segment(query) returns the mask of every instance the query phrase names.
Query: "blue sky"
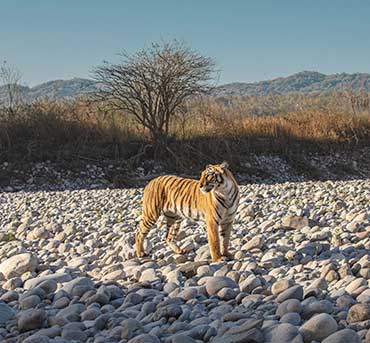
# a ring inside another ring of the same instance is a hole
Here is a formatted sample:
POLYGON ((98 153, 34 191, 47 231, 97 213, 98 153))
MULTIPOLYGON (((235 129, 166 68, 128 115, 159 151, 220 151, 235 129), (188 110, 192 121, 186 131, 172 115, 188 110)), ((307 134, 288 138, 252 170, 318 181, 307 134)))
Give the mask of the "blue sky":
POLYGON ((0 60, 6 60, 22 72, 24 84, 31 85, 54 79, 64 79, 74 77, 88 77, 92 67, 100 64, 103 60, 117 61, 117 54, 123 49, 131 52, 148 45, 152 42, 176 38, 186 43, 203 54, 214 58, 221 70, 220 83, 239 81, 249 82, 283 76, 304 70, 313 70, 326 73, 353 72, 370 72, 370 1, 340 1, 309 1, 303 0, 287 1, 189 0, 185 1, 167 0, 134 0, 130 1, 106 0, 0 0, 0 60))

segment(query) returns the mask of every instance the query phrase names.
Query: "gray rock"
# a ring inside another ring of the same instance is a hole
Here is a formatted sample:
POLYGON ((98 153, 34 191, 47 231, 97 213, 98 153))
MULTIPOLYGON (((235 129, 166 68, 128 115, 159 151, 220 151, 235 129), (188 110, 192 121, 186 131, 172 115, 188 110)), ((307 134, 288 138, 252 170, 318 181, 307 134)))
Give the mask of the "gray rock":
POLYGON ((111 317, 110 314, 106 313, 101 315, 95 319, 94 324, 94 328, 99 331, 100 331, 106 328, 108 321, 110 318, 111 317))
POLYGON ((144 334, 137 336, 129 340, 128 343, 160 343, 160 340, 155 336, 148 334, 144 334))
POLYGON ((23 283, 23 281, 21 277, 15 277, 11 278, 3 284, 2 288, 6 289, 7 290, 14 290, 14 289, 22 287, 23 283))
POLYGON ((87 338, 86 333, 85 333, 81 330, 79 330, 75 328, 63 328, 61 335, 62 338, 66 340, 71 341, 85 342, 87 338))
POLYGON ((132 292, 127 295, 125 299, 125 303, 130 303, 134 305, 136 305, 142 302, 144 298, 143 297, 143 296, 135 292, 132 292))
POLYGON ((367 289, 362 292, 361 293, 361 294, 356 297, 357 302, 365 303, 369 303, 370 301, 370 289, 367 289))
POLYGON ((347 318, 347 322, 349 323, 353 323, 370 319, 370 304, 355 304, 349 309, 347 318))
POLYGON ((94 288, 94 285, 90 278, 84 277, 79 277, 68 282, 63 286, 62 290, 66 291, 68 293, 73 294, 71 295, 81 296, 86 292, 94 288))
POLYGON ((182 334, 177 334, 179 335, 174 335, 172 338, 172 343, 196 343, 196 339, 195 341, 192 337, 182 334))
POLYGON ((216 277, 209 277, 209 278, 206 283, 206 290, 209 295, 214 295, 218 292, 223 288, 230 288, 232 289, 239 288, 237 284, 231 279, 227 277, 220 277, 214 276, 216 277))
POLYGON ((198 291, 197 288, 193 287, 190 287, 186 288, 178 294, 178 297, 183 298, 185 300, 189 300, 194 298, 198 295, 198 291))
POLYGON ((44 290, 46 294, 52 293, 56 291, 57 287, 57 282, 55 280, 51 279, 50 280, 46 280, 42 282, 38 285, 38 287, 44 290))
POLYGON ((168 332, 172 334, 174 334, 178 332, 189 330, 191 327, 191 325, 186 322, 183 322, 179 320, 173 322, 169 328, 168 327, 168 332))
POLYGON ((349 329, 343 329, 332 334, 323 340, 322 343, 361 343, 361 339, 359 335, 353 330, 349 329))
POLYGON ((167 319, 172 317, 174 318, 178 318, 182 313, 182 307, 176 304, 168 304, 170 305, 160 307, 158 308, 157 309, 153 317, 154 320, 158 320, 162 318, 166 318, 167 319))
MULTIPOLYGON (((365 343, 369 343, 370 341, 370 330, 367 330, 365 337, 365 343)), ((363 336, 362 337, 363 339, 363 336)))
POLYGON ((314 299, 309 303, 304 305, 302 314, 302 318, 307 319, 318 313, 328 313, 328 314, 332 313, 333 309, 333 305, 330 301, 326 300, 316 301, 318 300, 314 299))
POLYGON ((363 278, 356 278, 356 279, 349 283, 345 289, 347 293, 351 294, 355 291, 360 287, 364 285, 367 285, 367 280, 363 278))
POLYGON ((18 319, 18 329, 22 332, 31 330, 35 329, 39 329, 43 327, 45 321, 47 316, 45 311, 40 309, 28 309, 28 310, 21 312, 21 313, 18 319))
POLYGON ((285 300, 292 299, 302 300, 303 298, 303 287, 300 285, 295 285, 291 287, 279 294, 276 300, 276 301, 281 303, 285 301, 285 300))
POLYGON ((99 309, 94 307, 95 308, 88 308, 88 309, 84 311, 80 314, 81 318, 82 321, 89 320, 95 320, 101 313, 99 309))
POLYGON ((245 342, 256 343, 260 343, 264 342, 264 338, 262 333, 259 329, 262 327, 263 319, 250 319, 241 325, 232 327, 221 335, 216 336, 212 341, 212 343, 241 343, 245 342))
POLYGON ((121 327, 122 325, 121 338, 127 340, 131 339, 134 335, 137 335, 142 332, 143 328, 142 324, 137 320, 132 318, 130 318, 123 321, 122 320, 121 327))
POLYGON ((293 312, 285 314, 281 317, 280 322, 284 323, 288 323, 293 325, 295 326, 299 326, 301 323, 301 317, 298 313, 294 312, 293 312))
POLYGON ((197 261, 193 262, 188 262, 183 264, 179 267, 179 271, 183 274, 188 278, 190 278, 196 275, 198 267, 205 265, 209 264, 208 263, 207 261, 197 261))
POLYGON ((298 329, 294 326, 290 324, 286 323, 281 323, 283 324, 274 325, 265 329, 264 330, 264 343, 279 343, 277 342, 286 343, 303 343, 303 340, 300 334, 298 329))
POLYGON ((58 299, 53 303, 52 307, 57 309, 61 309, 67 307, 69 305, 70 301, 71 300, 67 297, 63 297, 58 299))
POLYGON ((237 311, 233 312, 229 312, 225 314, 222 318, 223 323, 224 322, 231 321, 237 321, 241 319, 245 319, 250 317, 250 314, 241 312, 236 312, 237 311))
POLYGON ((15 313, 13 309, 11 307, 4 303, 0 302, 0 326, 6 324, 8 320, 12 319, 15 315, 15 313))
POLYGON ((42 335, 39 334, 39 332, 28 337, 24 340, 23 339, 23 343, 48 343, 50 342, 50 338, 46 336, 42 335))
POLYGON ((56 325, 49 328, 40 329, 37 333, 40 335, 46 336, 50 338, 55 338, 53 337, 60 336, 61 334, 61 328, 58 326, 56 325))
POLYGON ((156 272, 157 271, 153 268, 149 268, 145 270, 144 270, 141 275, 139 281, 142 282, 150 282, 154 281, 158 279, 156 272))
POLYGON ((299 314, 302 310, 302 307, 300 301, 296 299, 288 299, 281 303, 278 307, 276 314, 281 317, 288 313, 290 313, 294 312, 299 314))
POLYGON ((309 226, 309 221, 307 217, 303 216, 288 216, 283 218, 282 223, 283 226, 286 227, 299 230, 304 228, 305 227, 309 226))
POLYGON ((75 303, 77 304, 72 304, 65 308, 59 311, 56 316, 58 318, 62 318, 66 320, 72 322, 81 320, 80 319, 80 313, 82 313, 86 308, 85 306, 79 303, 75 303))
POLYGON ((249 241, 242 246, 241 250, 248 251, 254 249, 261 249, 265 241, 264 237, 262 235, 258 235, 254 237, 249 241))
POLYGON ((271 291, 273 295, 277 295, 285 291, 294 285, 294 280, 292 279, 281 279, 283 280, 279 280, 274 283, 271 288, 271 291))
MULTIPOLYGON (((222 342, 227 343, 225 342, 232 343, 241 343, 245 342, 254 343, 262 343, 264 342, 264 338, 263 334, 260 329, 254 328, 253 328, 249 330, 238 334, 228 335, 223 336, 222 341, 222 342)), ((213 342, 217 342, 221 343, 221 341, 214 340, 213 342)))
POLYGON ((39 276, 35 278, 32 278, 28 280, 24 283, 24 289, 32 289, 38 286, 44 282, 47 281, 52 280, 56 282, 57 283, 62 283, 67 282, 72 280, 72 277, 67 273, 56 273, 54 274, 47 275, 41 276, 39 276))
POLYGON ((12 290, 3 294, 0 298, 2 300, 7 303, 17 300, 18 300, 19 296, 19 295, 16 291, 12 290))
POLYGON ((25 310, 27 309, 34 308, 39 304, 41 303, 41 300, 39 296, 37 295, 31 295, 24 298, 20 301, 20 305, 21 309, 25 310))
POLYGON ((109 298, 106 294, 102 293, 97 293, 87 298, 85 302, 88 305, 93 303, 97 303, 101 305, 105 305, 109 303, 109 298))
POLYGON ((251 274, 245 280, 241 282, 239 286, 241 291, 243 292, 250 293, 256 288, 262 285, 261 279, 255 276, 256 275, 251 274))
POLYGON ((7 259, 0 264, 0 273, 3 274, 4 278, 7 280, 11 278, 20 276, 26 272, 34 272, 38 265, 38 261, 36 256, 30 253, 23 253, 21 254, 15 255, 7 259))
POLYGON ((347 295, 343 295, 339 297, 338 297, 336 301, 336 305, 337 305, 339 309, 347 309, 353 305, 357 303, 356 302, 351 296, 347 295))
POLYGON ((217 294, 218 297, 223 300, 227 301, 235 298, 238 294, 238 292, 230 288, 222 288, 217 294))
POLYGON ((321 341, 337 331, 338 326, 336 321, 329 314, 323 313, 314 316, 300 327, 299 331, 303 338, 304 342, 321 341))

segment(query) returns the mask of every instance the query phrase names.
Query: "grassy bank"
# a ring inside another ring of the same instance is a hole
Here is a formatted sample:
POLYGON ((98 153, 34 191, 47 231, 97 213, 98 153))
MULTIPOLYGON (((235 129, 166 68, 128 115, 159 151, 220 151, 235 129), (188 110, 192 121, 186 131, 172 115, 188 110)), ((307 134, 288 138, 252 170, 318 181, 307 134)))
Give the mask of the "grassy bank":
MULTIPOLYGON (((225 159, 237 166, 246 154, 272 154, 297 159, 308 153, 326 153, 364 147, 370 143, 370 114, 367 108, 354 108, 349 98, 339 94, 333 94, 329 96, 306 96, 298 95, 237 99, 204 99, 187 103, 173 119, 171 127, 171 136, 162 162, 171 170, 185 170, 225 159)), ((81 158, 94 161, 104 159, 129 161, 132 166, 139 165, 141 161, 152 158, 153 151, 147 132, 136 124, 133 119, 119 113, 111 113, 81 100, 69 102, 59 102, 41 101, 28 105, 21 105, 14 109, 2 109, 0 113, 0 161, 69 161, 81 158)))

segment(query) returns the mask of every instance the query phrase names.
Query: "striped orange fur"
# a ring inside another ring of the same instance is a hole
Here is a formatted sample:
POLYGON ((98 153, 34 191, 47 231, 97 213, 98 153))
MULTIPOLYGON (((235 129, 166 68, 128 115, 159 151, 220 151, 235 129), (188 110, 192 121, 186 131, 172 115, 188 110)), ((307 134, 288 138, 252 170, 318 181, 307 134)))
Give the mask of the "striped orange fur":
POLYGON ((169 175, 158 177, 150 181, 144 190, 141 220, 136 235, 136 251, 138 257, 144 256, 143 242, 148 233, 155 223, 160 215, 164 214, 167 229, 166 240, 175 253, 182 253, 175 240, 181 221, 185 218, 197 221, 206 221, 208 240, 212 261, 218 261, 229 257, 228 251, 230 235, 239 202, 239 187, 226 162, 216 165, 209 165, 201 174, 200 180, 195 180, 169 175))

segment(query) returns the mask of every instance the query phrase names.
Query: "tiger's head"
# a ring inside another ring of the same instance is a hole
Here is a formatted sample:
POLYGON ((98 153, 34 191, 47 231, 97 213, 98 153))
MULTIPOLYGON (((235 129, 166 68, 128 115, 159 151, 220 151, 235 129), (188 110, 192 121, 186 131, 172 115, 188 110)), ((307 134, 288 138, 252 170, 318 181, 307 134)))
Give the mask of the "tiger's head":
POLYGON ((228 171, 229 166, 227 162, 222 162, 224 163, 213 165, 207 165, 205 169, 201 174, 199 184, 201 192, 205 194, 210 192, 216 189, 221 186, 226 182, 228 171))

